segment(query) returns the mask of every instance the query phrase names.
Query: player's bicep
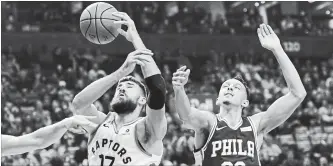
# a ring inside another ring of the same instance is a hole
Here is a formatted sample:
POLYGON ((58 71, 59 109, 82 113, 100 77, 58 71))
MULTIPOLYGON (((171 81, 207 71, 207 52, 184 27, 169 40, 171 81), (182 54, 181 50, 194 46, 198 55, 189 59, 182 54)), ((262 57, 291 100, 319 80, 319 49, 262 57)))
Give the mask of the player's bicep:
POLYGON ((253 115, 254 123, 257 124, 258 130, 258 132, 262 132, 265 134, 269 132, 286 121, 303 100, 299 98, 290 93, 289 93, 285 95, 276 100, 267 110, 267 111, 260 113, 256 115, 253 115))
POLYGON ((161 108, 163 109, 156 110, 152 109, 147 106, 147 117, 145 120, 146 126, 149 128, 147 128, 153 135, 156 139, 161 140, 163 139, 166 133, 167 129, 167 122, 165 114, 165 107, 161 108))
POLYGON ((210 126, 210 123, 215 121, 214 116, 213 114, 207 111, 202 111, 195 108, 191 107, 191 111, 189 115, 189 118, 185 121, 183 121, 187 127, 188 127, 195 130, 205 128, 210 126))

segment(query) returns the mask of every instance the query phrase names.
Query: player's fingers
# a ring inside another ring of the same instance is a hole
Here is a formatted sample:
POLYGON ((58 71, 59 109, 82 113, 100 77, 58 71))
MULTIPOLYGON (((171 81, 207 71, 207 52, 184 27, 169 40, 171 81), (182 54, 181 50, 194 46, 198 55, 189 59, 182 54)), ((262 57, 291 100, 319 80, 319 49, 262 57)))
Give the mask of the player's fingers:
POLYGON ((124 19, 128 21, 128 20, 132 20, 131 19, 128 15, 127 13, 123 12, 118 12, 118 14, 120 14, 124 19))
POLYGON ((270 34, 274 34, 274 32, 272 28, 268 25, 267 24, 268 29, 270 33, 270 34))
POLYGON ((91 120, 95 118, 97 118, 97 116, 79 116, 89 120, 91 120))
POLYGON ((264 30, 264 27, 263 26, 265 25, 261 24, 260 27, 260 32, 264 38, 266 35, 266 34, 264 30))
POLYGON ((268 35, 270 35, 271 34, 266 24, 264 24, 264 27, 263 25, 265 33, 268 35))
POLYGON ((172 81, 172 84, 175 86, 182 86, 182 84, 176 81, 172 81))
POLYGON ((76 134, 85 134, 86 132, 86 131, 80 128, 70 128, 69 131, 76 134))
POLYGON ((185 73, 186 76, 189 76, 190 72, 190 69, 187 69, 185 73))
POLYGON ((173 77, 172 80, 175 81, 179 80, 180 81, 185 81, 187 79, 185 77, 175 76, 177 77, 173 77))
POLYGON ((185 76, 186 74, 187 73, 183 71, 179 71, 175 73, 174 72, 173 76, 185 76))
POLYGON ((183 66, 176 71, 184 71, 186 68, 186 66, 183 66))
POLYGON ((148 55, 144 54, 140 54, 142 55, 138 55, 134 57, 142 61, 147 62, 152 62, 153 60, 150 54, 148 55))
POLYGON ((143 67, 144 65, 145 67, 145 64, 139 60, 133 60, 133 62, 143 67))
POLYGON ((129 24, 129 22, 127 21, 114 21, 114 24, 121 24, 119 25, 123 24, 128 26, 129 24))
POLYGON ((140 50, 136 50, 130 53, 129 56, 135 56, 139 54, 153 54, 151 51, 139 49, 140 50))
POLYGON ((145 49, 141 49, 139 50, 133 52, 135 52, 134 55, 135 56, 142 54, 149 55, 151 55, 152 57, 153 53, 153 52, 149 50, 145 49))
POLYGON ((120 28, 116 30, 119 31, 117 32, 123 36, 127 35, 126 34, 126 32, 120 28))
POLYGON ((127 20, 124 15, 120 12, 113 12, 112 15, 121 19, 127 21, 127 20))
POLYGON ((262 42, 263 36, 261 33, 261 32, 260 28, 257 28, 257 32, 260 42, 262 42))

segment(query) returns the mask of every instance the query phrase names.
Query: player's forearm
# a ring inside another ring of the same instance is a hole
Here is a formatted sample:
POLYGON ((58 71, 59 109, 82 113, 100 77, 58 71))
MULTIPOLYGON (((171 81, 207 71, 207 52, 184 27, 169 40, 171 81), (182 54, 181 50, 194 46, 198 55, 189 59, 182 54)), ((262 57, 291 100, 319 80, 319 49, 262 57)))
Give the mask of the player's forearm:
POLYGON ((42 149, 47 147, 56 142, 66 133, 67 129, 67 127, 70 123, 71 122, 67 119, 66 119, 62 121, 46 127, 39 129, 36 131, 32 133, 20 136, 19 137, 3 135, 2 138, 3 145, 1 151, 2 149, 2 155, 12 155, 21 154, 39 149, 42 149))
POLYGON ((133 39, 132 43, 134 47, 136 50, 139 49, 146 49, 146 47, 143 42, 140 36, 138 35, 140 34, 138 34, 134 36, 133 39))
POLYGON ((174 90, 175 96, 175 107, 177 112, 178 112, 180 119, 184 121, 188 121, 190 119, 191 111, 191 107, 189 99, 185 92, 185 91, 184 87, 181 87, 174 90))
MULTIPOLYGON (((146 65, 143 67, 141 67, 142 72, 144 77, 145 78, 149 77, 153 75, 159 74, 161 73, 156 63, 153 60, 144 64, 146 65)), ((132 42, 136 50, 137 49, 146 49, 146 47, 143 42, 140 36, 139 35, 138 33, 134 38, 133 36, 133 40, 132 42)))
POLYGON ((90 84, 75 96, 72 103, 75 110, 80 110, 90 105, 94 102, 99 98, 123 77, 127 75, 127 73, 125 73, 119 69, 118 70, 111 74, 97 80, 90 84))
POLYGON ((283 75, 286 81, 291 93, 295 96, 299 98, 304 98, 306 95, 306 91, 301 80, 299 75, 296 69, 290 60, 287 55, 284 51, 282 47, 279 48, 272 51, 276 58, 279 64, 281 69, 282 69, 283 75))
POLYGON ((32 137, 40 142, 40 144, 38 148, 41 149, 51 145, 52 144, 58 141, 67 131, 70 126, 71 121, 69 120, 71 119, 67 118, 63 120, 52 125, 44 127, 32 133, 32 137))

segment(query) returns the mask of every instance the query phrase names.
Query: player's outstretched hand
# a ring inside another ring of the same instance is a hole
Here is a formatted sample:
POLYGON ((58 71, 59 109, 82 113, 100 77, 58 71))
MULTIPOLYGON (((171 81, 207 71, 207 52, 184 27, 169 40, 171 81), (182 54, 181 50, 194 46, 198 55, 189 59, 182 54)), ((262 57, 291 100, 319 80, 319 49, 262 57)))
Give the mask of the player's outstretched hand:
POLYGON ((131 73, 135 68, 136 64, 137 64, 143 67, 143 65, 144 67, 146 62, 149 62, 148 56, 150 59, 153 54, 151 50, 145 49, 139 49, 130 53, 127 57, 124 63, 121 67, 120 70, 122 70, 127 75, 131 73))
POLYGON ((89 129, 94 129, 99 125, 97 124, 96 124, 89 120, 95 118, 94 116, 87 116, 79 115, 75 115, 66 119, 67 121, 66 126, 68 129, 70 131, 77 134, 83 134, 87 132, 84 128, 89 129))
POLYGON ((190 72, 190 69, 186 69, 186 66, 184 66, 180 68, 174 73, 173 74, 172 81, 173 87, 174 89, 183 88, 183 87, 188 81, 189 76, 190 72))
POLYGON ((128 41, 133 42, 134 36, 135 38, 138 34, 138 32, 135 25, 134 21, 129 17, 127 13, 123 12, 115 12, 111 14, 121 19, 121 21, 114 21, 115 24, 123 24, 127 26, 127 31, 125 31, 120 28, 118 30, 119 33, 125 37, 128 41))
POLYGON ((269 50, 274 51, 274 50, 282 48, 280 41, 278 37, 274 32, 270 26, 265 24, 261 24, 259 28, 257 29, 257 33, 261 44, 262 46, 263 47, 269 50))

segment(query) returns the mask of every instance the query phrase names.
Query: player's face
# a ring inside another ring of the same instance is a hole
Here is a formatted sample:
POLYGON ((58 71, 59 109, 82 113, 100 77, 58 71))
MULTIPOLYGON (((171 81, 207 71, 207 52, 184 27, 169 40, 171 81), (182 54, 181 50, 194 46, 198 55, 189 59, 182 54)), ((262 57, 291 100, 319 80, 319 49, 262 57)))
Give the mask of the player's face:
POLYGON ((238 80, 234 79, 229 79, 223 83, 220 90, 219 95, 217 102, 217 105, 237 105, 235 106, 243 105, 244 103, 247 99, 246 89, 244 85, 238 80))
POLYGON ((144 99, 144 93, 142 89, 141 89, 139 85, 131 81, 125 81, 120 83, 119 83, 116 89, 116 91, 113 98, 111 102, 111 106, 112 106, 114 111, 118 113, 129 113, 133 111, 138 105, 141 106, 145 103, 139 102, 140 99, 141 101, 143 97, 144 99))

